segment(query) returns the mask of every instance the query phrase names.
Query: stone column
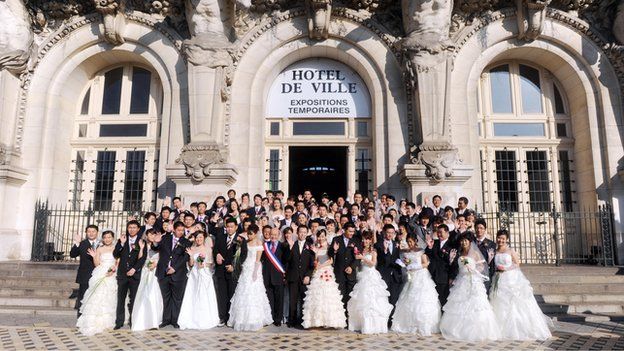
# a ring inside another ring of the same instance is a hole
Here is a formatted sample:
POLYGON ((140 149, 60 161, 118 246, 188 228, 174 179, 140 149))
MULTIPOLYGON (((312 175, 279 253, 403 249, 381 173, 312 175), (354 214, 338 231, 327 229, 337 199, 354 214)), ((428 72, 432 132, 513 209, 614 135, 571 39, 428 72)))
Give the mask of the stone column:
POLYGON ((453 45, 449 37, 453 4, 451 0, 402 0, 402 6, 404 27, 407 34, 401 41, 407 75, 413 88, 411 97, 414 110, 415 125, 419 126, 413 151, 410 157, 411 162, 403 166, 401 172, 401 180, 407 187, 411 199, 416 200, 434 193, 445 194, 447 198, 455 198, 461 187, 472 175, 472 168, 461 165, 457 148, 452 143, 450 125, 451 121, 450 106, 451 73, 453 68, 452 55, 453 45))

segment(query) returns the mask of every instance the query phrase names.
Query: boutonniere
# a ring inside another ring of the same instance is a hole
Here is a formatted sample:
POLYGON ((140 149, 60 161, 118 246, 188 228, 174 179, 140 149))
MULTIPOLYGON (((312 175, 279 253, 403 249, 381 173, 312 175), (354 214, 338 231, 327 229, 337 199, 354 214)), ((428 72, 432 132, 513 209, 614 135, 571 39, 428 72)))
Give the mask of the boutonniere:
POLYGON ((442 252, 446 254, 447 252, 447 250, 446 249, 442 249, 442 252))
POLYGON ((173 248, 175 249, 182 246, 179 241, 177 244, 176 242, 176 246, 173 248))
POLYGON ((133 246, 133 250, 138 251, 140 250, 140 246, 138 242, 138 240, 133 246))

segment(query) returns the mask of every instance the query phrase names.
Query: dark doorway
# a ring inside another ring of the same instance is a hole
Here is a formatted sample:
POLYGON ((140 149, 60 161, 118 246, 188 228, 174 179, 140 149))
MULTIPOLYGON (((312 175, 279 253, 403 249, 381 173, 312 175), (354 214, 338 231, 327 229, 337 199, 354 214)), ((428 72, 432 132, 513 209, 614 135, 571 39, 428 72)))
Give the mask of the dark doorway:
POLYGON ((289 194, 295 196, 302 193, 306 190, 310 190, 317 201, 320 202, 320 198, 323 193, 327 193, 331 199, 335 199, 339 196, 345 196, 347 191, 347 147, 289 147, 289 194))

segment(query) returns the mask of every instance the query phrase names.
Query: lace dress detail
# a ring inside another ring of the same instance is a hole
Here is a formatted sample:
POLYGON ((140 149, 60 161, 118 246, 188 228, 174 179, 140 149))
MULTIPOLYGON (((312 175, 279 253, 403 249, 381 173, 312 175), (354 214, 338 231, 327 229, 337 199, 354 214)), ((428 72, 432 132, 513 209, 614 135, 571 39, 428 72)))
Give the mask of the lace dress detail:
POLYGON ((346 317, 341 294, 335 279, 332 265, 321 267, 320 266, 328 262, 327 248, 318 250, 317 256, 319 268, 316 269, 314 273, 305 295, 303 309, 303 328, 323 327, 341 329, 346 327, 346 317))
POLYGON ((92 275, 89 281, 89 286, 84 296, 80 310, 81 314, 77 321, 77 326, 79 330, 83 335, 90 336, 100 333, 108 329, 112 329, 115 325, 117 301, 117 287, 116 274, 107 276, 109 270, 115 267, 115 259, 112 252, 101 253, 100 260, 100 264, 93 270, 92 275))

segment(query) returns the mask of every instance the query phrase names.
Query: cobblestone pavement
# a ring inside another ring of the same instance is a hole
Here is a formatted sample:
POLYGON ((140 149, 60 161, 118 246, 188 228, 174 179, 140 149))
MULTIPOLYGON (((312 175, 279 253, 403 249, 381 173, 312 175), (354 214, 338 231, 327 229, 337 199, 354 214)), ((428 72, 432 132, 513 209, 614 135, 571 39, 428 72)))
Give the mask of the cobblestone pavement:
POLYGON ((133 350, 160 349, 277 350, 296 350, 300 349, 315 350, 325 349, 338 350, 352 349, 365 350, 413 350, 417 349, 496 350, 624 350, 624 322, 555 322, 556 329, 552 338, 544 342, 520 342, 504 341, 489 343, 466 343, 446 341, 439 334, 426 338, 394 333, 366 336, 346 331, 317 330, 305 331, 294 330, 286 328, 268 327, 258 332, 237 333, 227 328, 218 328, 206 331, 179 331, 168 327, 162 330, 133 333, 126 329, 106 333, 93 337, 81 336, 73 326, 75 319, 70 317, 48 316, 0 315, 0 346, 2 350, 47 349, 133 350))

